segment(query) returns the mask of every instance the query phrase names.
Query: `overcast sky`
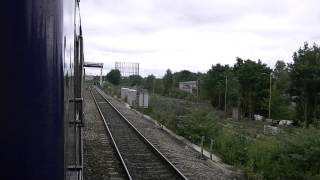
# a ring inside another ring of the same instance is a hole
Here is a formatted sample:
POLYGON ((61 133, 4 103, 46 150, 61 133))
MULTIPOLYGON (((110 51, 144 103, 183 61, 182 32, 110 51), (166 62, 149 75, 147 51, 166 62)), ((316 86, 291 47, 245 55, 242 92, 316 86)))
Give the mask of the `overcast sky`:
POLYGON ((237 57, 255 60, 260 59, 272 68, 277 60, 292 61, 292 54, 306 41, 320 43, 320 0, 314 0, 205 0, 82 0, 80 4, 85 44, 85 60, 105 63, 104 75, 114 67, 114 61, 135 62, 140 63, 141 76, 145 76, 152 73, 160 77, 164 74, 166 69, 177 71, 185 69, 197 72, 197 71, 206 72, 214 64, 219 63, 232 65, 237 57))

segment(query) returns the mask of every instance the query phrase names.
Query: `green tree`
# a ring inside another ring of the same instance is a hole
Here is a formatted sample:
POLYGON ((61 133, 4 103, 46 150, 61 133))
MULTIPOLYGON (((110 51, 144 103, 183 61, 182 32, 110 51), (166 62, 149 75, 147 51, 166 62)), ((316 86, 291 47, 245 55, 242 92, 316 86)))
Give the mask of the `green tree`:
POLYGON ((319 107, 320 78, 320 50, 319 46, 315 44, 311 47, 309 47, 308 43, 305 43, 303 47, 293 54, 293 62, 290 66, 290 77, 291 81, 290 92, 294 100, 297 104, 297 118, 302 122, 304 122, 305 126, 308 127, 310 123, 314 122, 317 123, 320 118, 319 107))
POLYGON ((113 69, 106 75, 106 79, 111 83, 115 85, 119 85, 121 81, 121 74, 119 70, 117 69, 113 69))
POLYGON ((163 90, 164 95, 168 95, 171 90, 172 90, 174 81, 173 76, 173 75, 170 69, 169 68, 166 72, 165 76, 163 78, 164 92, 163 90))
POLYGON ((227 73, 227 79, 228 77, 227 86, 228 84, 227 93, 227 104, 229 108, 232 107, 238 107, 239 109, 240 103, 240 95, 239 91, 240 89, 240 85, 238 79, 236 75, 233 71, 233 69, 227 73))
POLYGON ((153 75, 148 75, 145 79, 144 77, 144 81, 143 84, 144 88, 149 90, 151 93, 155 87, 154 87, 156 82, 155 81, 155 76, 153 75))
POLYGON ((164 86, 163 81, 162 79, 155 79, 155 93, 159 94, 163 94, 164 90, 164 86))
POLYGON ((235 64, 233 69, 237 77, 239 83, 240 103, 240 110, 243 115, 248 117, 253 118, 254 113, 258 113, 263 115, 267 115, 268 110, 267 106, 269 94, 269 81, 271 70, 266 64, 264 64, 259 60, 256 62, 249 59, 247 60, 242 60, 241 58, 237 58, 237 63, 235 64))
POLYGON ((223 109, 224 105, 224 95, 226 88, 226 78, 227 74, 231 71, 230 67, 227 65, 223 66, 220 64, 216 64, 214 67, 213 64, 210 70, 209 70, 204 78, 202 85, 203 85, 206 96, 210 99, 212 105, 220 109, 223 109))
POLYGON ((177 87, 179 86, 179 82, 188 81, 196 81, 198 76, 197 74, 187 70, 183 70, 179 72, 175 72, 173 75, 175 82, 175 86, 177 87))
POLYGON ((290 105, 290 98, 288 93, 289 83, 289 70, 285 62, 283 61, 277 61, 275 67, 275 68, 272 74, 272 88, 271 109, 271 118, 276 119, 285 119, 289 118, 289 119, 293 118, 293 113, 291 112, 290 105))
POLYGON ((289 88, 290 79, 289 74, 289 69, 285 62, 283 61, 277 61, 275 65, 275 68, 272 74, 275 81, 274 81, 277 88, 282 93, 287 93, 287 92, 289 88))
POLYGON ((143 81, 143 78, 139 75, 132 75, 130 76, 129 77, 129 85, 132 86, 138 86, 142 85, 143 81))

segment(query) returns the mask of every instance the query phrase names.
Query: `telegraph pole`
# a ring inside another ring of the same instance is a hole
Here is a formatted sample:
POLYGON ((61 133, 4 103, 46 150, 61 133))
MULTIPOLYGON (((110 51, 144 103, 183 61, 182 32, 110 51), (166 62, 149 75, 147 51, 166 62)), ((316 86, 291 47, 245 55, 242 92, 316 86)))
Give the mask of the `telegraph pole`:
POLYGON ((271 102, 272 88, 272 84, 271 86, 272 82, 272 73, 270 73, 269 86, 269 112, 268 116, 269 114, 268 118, 271 119, 271 102))
POLYGON ((155 92, 155 82, 156 78, 154 78, 153 81, 153 96, 155 92))
POLYGON ((227 95, 228 83, 228 79, 226 74, 225 85, 225 116, 227 116, 227 95))
POLYGON ((102 71, 103 67, 101 67, 100 72, 100 85, 102 88, 102 71))
POLYGON ((197 77, 197 102, 199 102, 199 79, 197 77))

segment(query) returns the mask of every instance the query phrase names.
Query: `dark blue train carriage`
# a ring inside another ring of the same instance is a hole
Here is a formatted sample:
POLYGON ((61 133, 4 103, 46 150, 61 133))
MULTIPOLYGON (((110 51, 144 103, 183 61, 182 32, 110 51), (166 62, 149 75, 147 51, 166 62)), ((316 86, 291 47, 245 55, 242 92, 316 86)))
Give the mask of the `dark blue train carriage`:
POLYGON ((6 180, 15 179, 39 179, 43 180, 82 179, 82 148, 81 131, 83 118, 82 101, 83 53, 83 44, 79 11, 79 0, 25 0, 19 1, 5 0, 1 5, 1 41, 2 45, 1 56, 1 90, 2 88, 0 131, 0 179, 6 180))

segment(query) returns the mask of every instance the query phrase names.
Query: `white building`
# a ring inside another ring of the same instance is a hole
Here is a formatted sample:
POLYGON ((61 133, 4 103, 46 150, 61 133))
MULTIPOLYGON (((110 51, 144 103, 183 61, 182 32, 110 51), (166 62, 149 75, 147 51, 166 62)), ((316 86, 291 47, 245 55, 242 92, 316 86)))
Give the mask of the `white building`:
POLYGON ((183 91, 188 92, 192 94, 193 93, 193 89, 195 89, 196 91, 197 87, 197 81, 188 81, 184 82, 179 82, 179 89, 183 91))
POLYGON ((147 90, 143 90, 143 89, 138 92, 137 90, 128 88, 121 88, 121 99, 126 102, 131 106, 136 106, 136 105, 143 108, 148 108, 149 99, 149 95, 147 90))

